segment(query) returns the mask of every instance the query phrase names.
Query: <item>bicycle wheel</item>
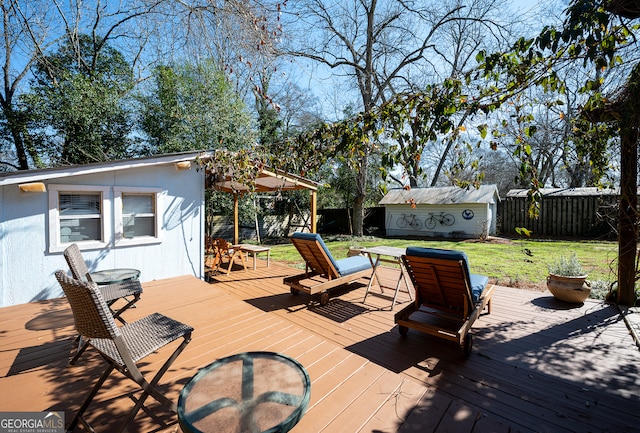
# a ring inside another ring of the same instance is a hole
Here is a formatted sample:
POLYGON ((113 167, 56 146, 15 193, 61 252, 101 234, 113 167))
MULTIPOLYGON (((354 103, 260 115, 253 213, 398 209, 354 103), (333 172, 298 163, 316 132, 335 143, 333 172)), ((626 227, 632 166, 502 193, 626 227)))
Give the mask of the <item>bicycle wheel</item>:
POLYGON ((444 214, 442 218, 442 224, 446 226, 452 226, 455 222, 455 217, 451 214, 444 214))
POLYGON ((396 221, 396 224, 398 228, 405 228, 407 225, 407 220, 405 216, 404 215, 396 221))
POLYGON ((410 224, 414 230, 419 230, 422 228, 422 224, 421 221, 416 218, 414 218, 414 219, 410 224))
POLYGON ((426 219, 425 222, 425 227, 429 229, 431 229, 435 228, 436 224, 436 220, 434 216, 432 215, 426 219))

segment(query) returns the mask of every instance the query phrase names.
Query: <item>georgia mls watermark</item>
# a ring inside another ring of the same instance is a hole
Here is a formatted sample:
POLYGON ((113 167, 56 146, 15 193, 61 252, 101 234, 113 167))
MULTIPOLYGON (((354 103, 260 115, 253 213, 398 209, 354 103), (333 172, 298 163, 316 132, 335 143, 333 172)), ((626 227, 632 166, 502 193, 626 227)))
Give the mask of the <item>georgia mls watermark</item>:
POLYGON ((0 433, 65 433, 65 428, 64 411, 46 411, 44 412, 0 412, 0 433))

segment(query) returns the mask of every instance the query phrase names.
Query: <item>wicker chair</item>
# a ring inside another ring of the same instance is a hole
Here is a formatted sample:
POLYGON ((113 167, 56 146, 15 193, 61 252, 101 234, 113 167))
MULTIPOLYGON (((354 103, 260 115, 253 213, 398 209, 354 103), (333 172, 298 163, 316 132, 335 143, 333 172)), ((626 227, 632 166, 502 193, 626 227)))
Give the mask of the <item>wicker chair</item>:
MULTIPOLYGON (((136 280, 114 284, 98 286, 105 301, 112 311, 113 316, 124 324, 125 320, 120 317, 123 312, 134 305, 140 298, 142 291, 141 283, 136 280), (112 305, 121 299, 122 299, 126 304, 115 310, 112 305)), ((82 281, 91 281, 91 276, 89 270, 77 244, 72 244, 64 250, 64 256, 66 260, 74 279, 82 281)))
POLYGON ((76 280, 71 278, 63 270, 58 270, 55 274, 71 306, 77 331, 86 339, 88 345, 94 347, 107 362, 108 366, 97 382, 68 427, 68 431, 73 431, 80 421, 89 431, 93 429, 83 417, 84 413, 114 368, 135 382, 142 388, 143 392, 119 431, 126 431, 129 424, 135 417, 149 395, 171 410, 177 412, 177 406, 157 390, 157 383, 190 341, 193 328, 158 313, 152 314, 129 324, 118 327, 98 287, 95 283, 76 280), (184 339, 155 375, 151 381, 147 381, 138 368, 137 363, 145 357, 181 337, 184 339))
MULTIPOLYGON (((123 324, 127 323, 120 315, 125 311, 134 306, 136 302, 140 299, 142 292, 142 285, 137 279, 132 281, 126 281, 121 283, 106 285, 99 285, 98 288, 102 295, 114 318, 119 320, 123 324), (114 305, 118 300, 123 300, 125 304, 116 309, 114 305)), ((87 282, 91 282, 91 276, 89 270, 78 246, 74 243, 65 249, 64 256, 66 260, 74 279, 87 282)), ((83 354, 87 347, 81 335, 79 335, 77 341, 78 341, 77 350, 75 354, 69 362, 69 364, 75 364, 78 358, 83 354)))

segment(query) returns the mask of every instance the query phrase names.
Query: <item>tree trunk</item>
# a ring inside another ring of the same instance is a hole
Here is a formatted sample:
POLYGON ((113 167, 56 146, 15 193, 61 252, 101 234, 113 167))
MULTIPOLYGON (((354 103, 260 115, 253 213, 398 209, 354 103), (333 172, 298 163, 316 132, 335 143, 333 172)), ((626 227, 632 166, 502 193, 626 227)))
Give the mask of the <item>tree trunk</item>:
POLYGON ((26 129, 24 123, 20 121, 19 115, 10 104, 10 102, 3 103, 3 111, 7 120, 7 129, 9 130, 13 140, 19 170, 28 170, 29 168, 27 151, 21 132, 22 130, 26 129))
POLYGON ((353 206, 353 236, 363 236, 364 208, 366 196, 366 190, 368 174, 368 162, 369 152, 365 151, 360 159, 359 168, 356 179, 356 191, 353 206))
POLYGON ((363 236, 363 231, 364 209, 364 197, 356 197, 354 201, 353 210, 353 236, 363 236))
POLYGON ((638 127, 622 126, 621 131, 621 195, 619 207, 619 224, 618 243, 619 247, 618 258, 618 289, 617 300, 618 304, 630 306, 635 303, 635 285, 636 263, 638 231, 637 226, 638 217, 637 206, 637 145, 639 134, 638 127))

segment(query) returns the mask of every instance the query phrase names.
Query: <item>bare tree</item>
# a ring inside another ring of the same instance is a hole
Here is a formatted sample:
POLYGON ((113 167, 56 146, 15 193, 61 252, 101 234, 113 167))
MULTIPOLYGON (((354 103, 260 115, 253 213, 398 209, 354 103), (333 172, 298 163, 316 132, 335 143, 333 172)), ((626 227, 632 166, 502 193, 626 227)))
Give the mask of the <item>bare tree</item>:
MULTIPOLYGON (((439 32, 456 21, 473 21, 488 26, 493 26, 487 15, 477 18, 467 14, 470 9, 461 2, 445 4, 441 2, 407 1, 350 0, 338 3, 320 0, 306 0, 288 4, 287 11, 291 19, 286 28, 285 53, 292 56, 305 58, 329 68, 334 74, 348 80, 359 97, 362 111, 365 115, 398 93, 424 86, 426 77, 436 77, 438 72, 436 66, 438 54, 439 32)), ((356 156, 357 178, 354 205, 354 235, 361 235, 370 156, 378 144, 370 138, 364 137, 352 154, 356 156)), ((455 65, 457 69, 469 55, 460 50, 455 65)), ((490 4, 494 2, 483 0, 490 4)))
POLYGON ((0 163, 5 169, 28 169, 30 157, 36 166, 40 165, 37 154, 33 148, 26 126, 27 113, 16 104, 16 100, 29 73, 31 67, 37 59, 50 45, 48 16, 50 15, 50 2, 45 1, 22 2, 15 0, 2 0, 1 4, 2 12, 2 44, 0 50, 2 57, 2 76, 3 84, 0 96, 0 105, 2 109, 2 142, 3 154, 7 156, 0 163))
POLYGON ((295 84, 290 84, 281 85, 279 91, 274 96, 278 101, 281 108, 282 128, 282 135, 286 137, 312 128, 322 122, 322 118, 317 99, 309 91, 305 91, 295 84))

